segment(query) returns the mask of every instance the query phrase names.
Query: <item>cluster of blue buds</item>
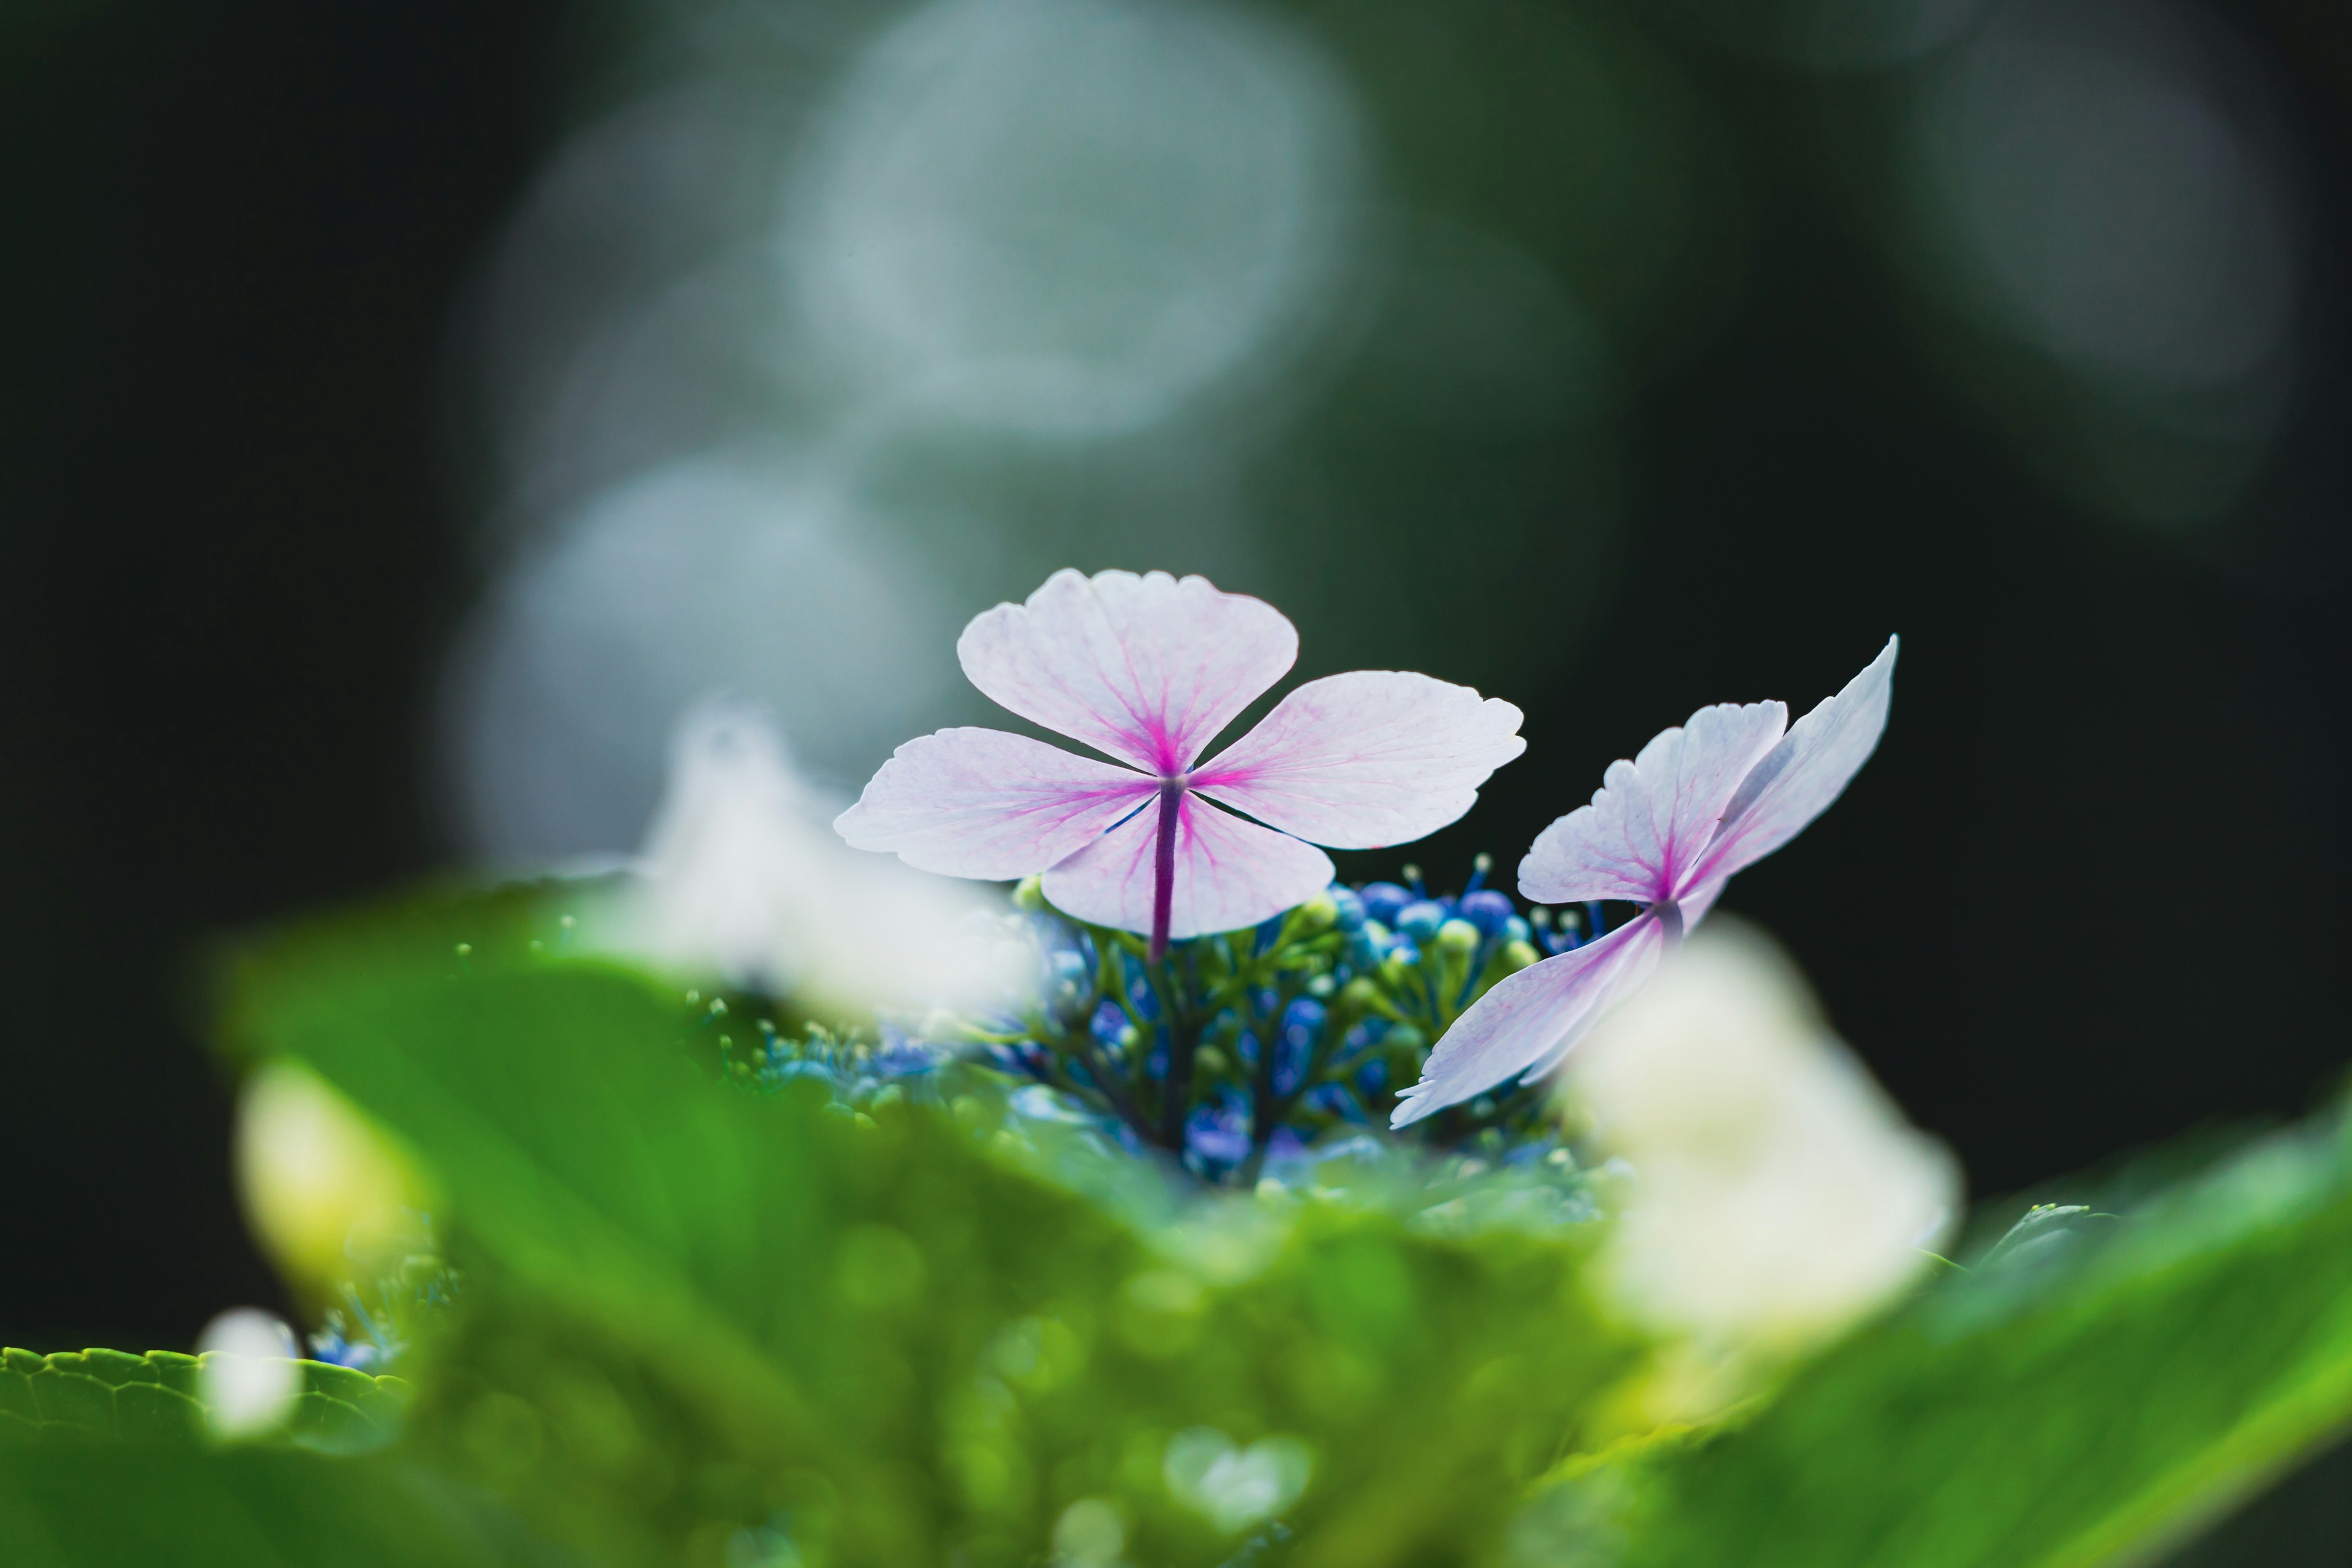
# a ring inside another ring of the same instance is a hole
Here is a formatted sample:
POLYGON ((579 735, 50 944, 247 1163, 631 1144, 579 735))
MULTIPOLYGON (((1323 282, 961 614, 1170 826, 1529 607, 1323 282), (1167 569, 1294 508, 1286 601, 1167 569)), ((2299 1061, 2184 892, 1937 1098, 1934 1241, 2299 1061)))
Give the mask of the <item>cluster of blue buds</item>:
POLYGON ((795 1035, 780 1030, 772 1018, 753 1016, 746 1026, 739 1024, 724 998, 703 1000, 690 992, 688 1002, 699 1012, 699 1027, 716 1033, 721 1070, 740 1087, 772 1092, 794 1082, 814 1080, 828 1091, 828 1105, 852 1117, 897 1101, 941 1104, 951 1091, 943 1071, 957 1060, 956 1051, 924 1040, 895 1021, 884 1020, 870 1040, 860 1031, 838 1033, 813 1024, 795 1035))
POLYGON ((323 1312, 320 1328, 309 1337, 310 1358, 379 1375, 394 1369, 408 1349, 421 1318, 446 1309, 457 1300, 458 1278, 439 1255, 430 1215, 404 1209, 403 1258, 391 1270, 363 1285, 346 1281, 336 1302, 323 1312))
MULTIPOLYGON (((1412 1082, 1433 1043, 1489 987, 1549 953, 1566 951, 1599 930, 1598 910, 1523 916, 1508 895, 1485 886, 1490 862, 1482 855, 1461 894, 1433 896, 1413 867, 1402 883, 1341 884, 1253 930, 1179 942, 1156 963, 1139 937, 1069 920, 1047 907, 1034 879, 1017 889, 1006 932, 1027 944, 1035 958, 1029 984, 990 1014, 956 1020, 957 1028, 930 1034, 1013 1079, 1055 1090, 1084 1105, 1125 1143, 1167 1149, 1205 1180, 1250 1184, 1335 1138, 1384 1128, 1397 1092, 1412 1082)), ((1423 1138, 1454 1145, 1517 1138, 1531 1127, 1540 1091, 1528 1089, 1485 1098, 1416 1128, 1423 1138)))
POLYGON ((1403 868, 1404 883, 1370 882, 1357 889, 1334 888, 1331 894, 1340 902, 1340 928, 1350 932, 1349 962, 1387 1005, 1383 1010, 1401 1026, 1421 1030, 1432 1042, 1496 981, 1547 956, 1572 950, 1601 930, 1601 909, 1597 903, 1569 910, 1557 917, 1540 907, 1523 917, 1509 896, 1486 885, 1492 859, 1480 854, 1462 893, 1431 895, 1416 866, 1403 868))

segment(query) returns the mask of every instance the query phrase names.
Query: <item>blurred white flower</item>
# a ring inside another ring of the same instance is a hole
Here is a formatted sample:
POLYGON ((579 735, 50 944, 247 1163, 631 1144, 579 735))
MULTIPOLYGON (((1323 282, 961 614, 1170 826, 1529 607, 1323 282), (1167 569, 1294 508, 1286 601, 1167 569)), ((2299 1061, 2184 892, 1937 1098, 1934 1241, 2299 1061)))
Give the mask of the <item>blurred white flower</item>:
POLYGON ((1002 912, 1001 904, 962 884, 849 849, 828 826, 843 803, 823 797, 797 777, 779 730, 761 710, 733 699, 709 699, 690 709, 675 731, 667 792, 651 823, 638 866, 603 940, 648 960, 847 1011, 965 1001, 993 994, 1009 948, 971 919, 977 912, 1002 912))
POLYGON ((1762 933, 1720 915, 1691 938, 1650 984, 1598 1028, 1571 1060, 1566 1089, 1594 1120, 1598 1140, 1634 1172, 1612 1247, 1611 1279, 1629 1308, 1658 1327, 1724 1347, 1786 1352, 1827 1338, 1893 1297, 1918 1274, 1948 1231, 1960 1192, 1959 1171, 1947 1149, 1913 1128, 1827 1026, 1792 962, 1762 933))
POLYGON ((236 1173, 248 1223, 264 1247, 298 1286, 323 1292, 370 1269, 398 1251, 410 1227, 404 1215, 425 1202, 418 1176, 390 1141, 334 1089, 308 1069, 289 1061, 274 1061, 255 1069, 241 1092, 236 1144, 236 1173))
POLYGON ((303 1383, 295 1335, 285 1322, 259 1309, 239 1308, 221 1313, 205 1329, 198 1341, 200 1391, 206 1423, 217 1436, 231 1439, 265 1434, 281 1425, 290 1414, 303 1383))

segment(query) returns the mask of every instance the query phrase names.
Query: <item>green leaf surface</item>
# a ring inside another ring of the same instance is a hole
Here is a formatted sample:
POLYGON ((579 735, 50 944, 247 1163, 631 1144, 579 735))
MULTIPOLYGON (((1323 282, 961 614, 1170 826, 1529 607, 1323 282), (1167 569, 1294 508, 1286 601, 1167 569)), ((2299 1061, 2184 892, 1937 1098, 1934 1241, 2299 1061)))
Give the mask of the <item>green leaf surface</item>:
POLYGON ((84 1437, 30 1445, 0 1442, 0 1561, 12 1568, 501 1568, 556 1562, 489 1510, 415 1471, 383 1459, 345 1459, 258 1447, 209 1452, 184 1447, 131 1447, 84 1437))
POLYGON ((1628 1566, 1738 1563, 1751 1568, 2077 1568, 2137 1560, 2216 1514, 2352 1420, 2352 1156, 2334 1121, 2274 1138, 2123 1216, 2078 1235, 2061 1228, 2083 1215, 2050 1210, 1990 1267, 1950 1279, 1822 1359, 1744 1427, 1653 1464, 1622 1534, 1628 1566))
POLYGON ((1636 1353, 1592 1311, 1580 1282, 1588 1238, 1515 1175, 1444 1188, 1194 1198, 1082 1131, 1015 1126, 978 1093, 942 1111, 899 1104, 852 1118, 811 1094, 751 1095, 720 1085, 697 1058, 710 1014, 635 973, 538 951, 518 960, 512 929, 481 941, 429 921, 347 940, 306 938, 247 964, 233 1019, 245 1049, 298 1055, 423 1155, 448 1196, 447 1229, 467 1289, 421 1385, 419 1439, 453 1470, 489 1481, 541 1523, 609 1563, 738 1561, 790 1551, 803 1563, 1026 1564, 1047 1557, 1054 1523, 1074 1503, 1096 1499, 1126 1522, 1128 1558, 1167 1567, 1224 1563, 1260 1531, 1292 1531, 1289 1562, 1341 1565, 1471 1561, 1502 1527, 1517 1489, 1580 1441, 1580 1421, 1636 1353))
MULTIPOLYGON (((106 1349, 44 1355, 12 1348, 0 1352, 0 1436, 22 1437, 104 1437, 142 1444, 196 1445, 209 1442, 199 1393, 205 1358, 160 1351, 140 1356, 106 1349)), ((357 1454, 384 1447, 395 1439, 413 1391, 399 1377, 378 1377, 337 1365, 304 1360, 298 1363, 304 1382, 283 1426, 265 1439, 325 1453, 357 1454)))

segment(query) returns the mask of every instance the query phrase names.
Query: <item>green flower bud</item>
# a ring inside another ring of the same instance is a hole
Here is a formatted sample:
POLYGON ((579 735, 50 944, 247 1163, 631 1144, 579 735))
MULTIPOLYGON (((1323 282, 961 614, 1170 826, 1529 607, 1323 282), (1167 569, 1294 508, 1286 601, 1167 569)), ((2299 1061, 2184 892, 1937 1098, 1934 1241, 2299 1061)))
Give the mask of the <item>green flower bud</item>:
POLYGON ((1521 941, 1514 941, 1505 945, 1499 956, 1505 973, 1514 973, 1538 963, 1539 955, 1530 943, 1521 941))
POLYGON ((1416 1056, 1427 1048, 1427 1037, 1419 1027, 1410 1025, 1399 1025, 1389 1029, 1381 1040, 1381 1047, 1392 1056, 1409 1054, 1416 1056))
POLYGON ((1475 952, 1483 940, 1482 934, 1475 924, 1460 919, 1449 919, 1440 927, 1434 940, 1440 950, 1454 954, 1468 954, 1475 952))
POLYGON ((1023 879, 1017 886, 1013 895, 1013 900, 1016 908, 1026 913, 1043 913, 1048 907, 1042 889, 1042 877, 1034 875, 1023 879))
POLYGON ((1325 889, 1297 906, 1292 917, 1299 931, 1305 933, 1314 933, 1328 930, 1336 923, 1339 912, 1337 903, 1325 889))
POLYGON ((1381 978, 1391 986, 1399 986, 1407 983, 1409 977, 1416 973, 1416 966, 1402 951, 1390 952, 1381 962, 1380 971, 1381 978))
POLYGON ((1360 976, 1349 981, 1340 993, 1340 1003, 1360 1011, 1371 1010, 1379 1000, 1378 987, 1369 977, 1360 976))

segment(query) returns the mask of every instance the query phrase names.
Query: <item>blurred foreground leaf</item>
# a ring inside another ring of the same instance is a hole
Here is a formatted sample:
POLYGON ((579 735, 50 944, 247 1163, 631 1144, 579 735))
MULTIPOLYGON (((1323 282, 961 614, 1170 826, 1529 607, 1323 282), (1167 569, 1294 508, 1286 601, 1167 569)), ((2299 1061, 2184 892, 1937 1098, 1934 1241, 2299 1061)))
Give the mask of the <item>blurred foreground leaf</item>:
POLYGON ((557 1561, 541 1551, 520 1552, 512 1533, 439 1484, 383 1459, 353 1460, 263 1449, 205 1452, 191 1448, 91 1441, 0 1442, 0 1560, 12 1568, 489 1568, 557 1561))
POLYGON ((1622 1561, 1630 1566, 1738 1563, 1750 1568, 2070 1568, 2139 1559, 2239 1500, 2352 1419, 2352 1163, 2342 1130, 2332 1119, 2314 1129, 2275 1137, 2058 1249, 2048 1245, 2083 1211, 2037 1211, 2019 1239, 1826 1356, 1745 1427, 1571 1486, 1549 1506, 1571 1525, 1598 1491, 1639 1488, 1617 1525, 1622 1561))
POLYGON ((1032 1563, 1047 1556, 1055 1530, 1156 1565, 1222 1563, 1255 1538, 1292 1542, 1286 1562, 1339 1564, 1474 1561, 1497 1533, 1520 1487, 1578 1445, 1580 1421, 1633 1354, 1590 1308, 1580 1283, 1585 1237, 1505 1177, 1431 1194, 1415 1186, 1259 1198, 1192 1196, 1086 1131, 1009 1120, 979 1081, 947 1111, 895 1104, 853 1118, 814 1091, 760 1097, 720 1085, 700 1058, 727 1019, 628 971, 557 956, 552 934, 502 906, 477 936, 434 915, 299 938, 245 964, 231 1027, 247 1049, 297 1055, 422 1154, 447 1194, 452 1251, 467 1281, 455 1323, 419 1377, 418 1440, 448 1469, 488 1482, 545 1527, 608 1563, 1032 1563))

